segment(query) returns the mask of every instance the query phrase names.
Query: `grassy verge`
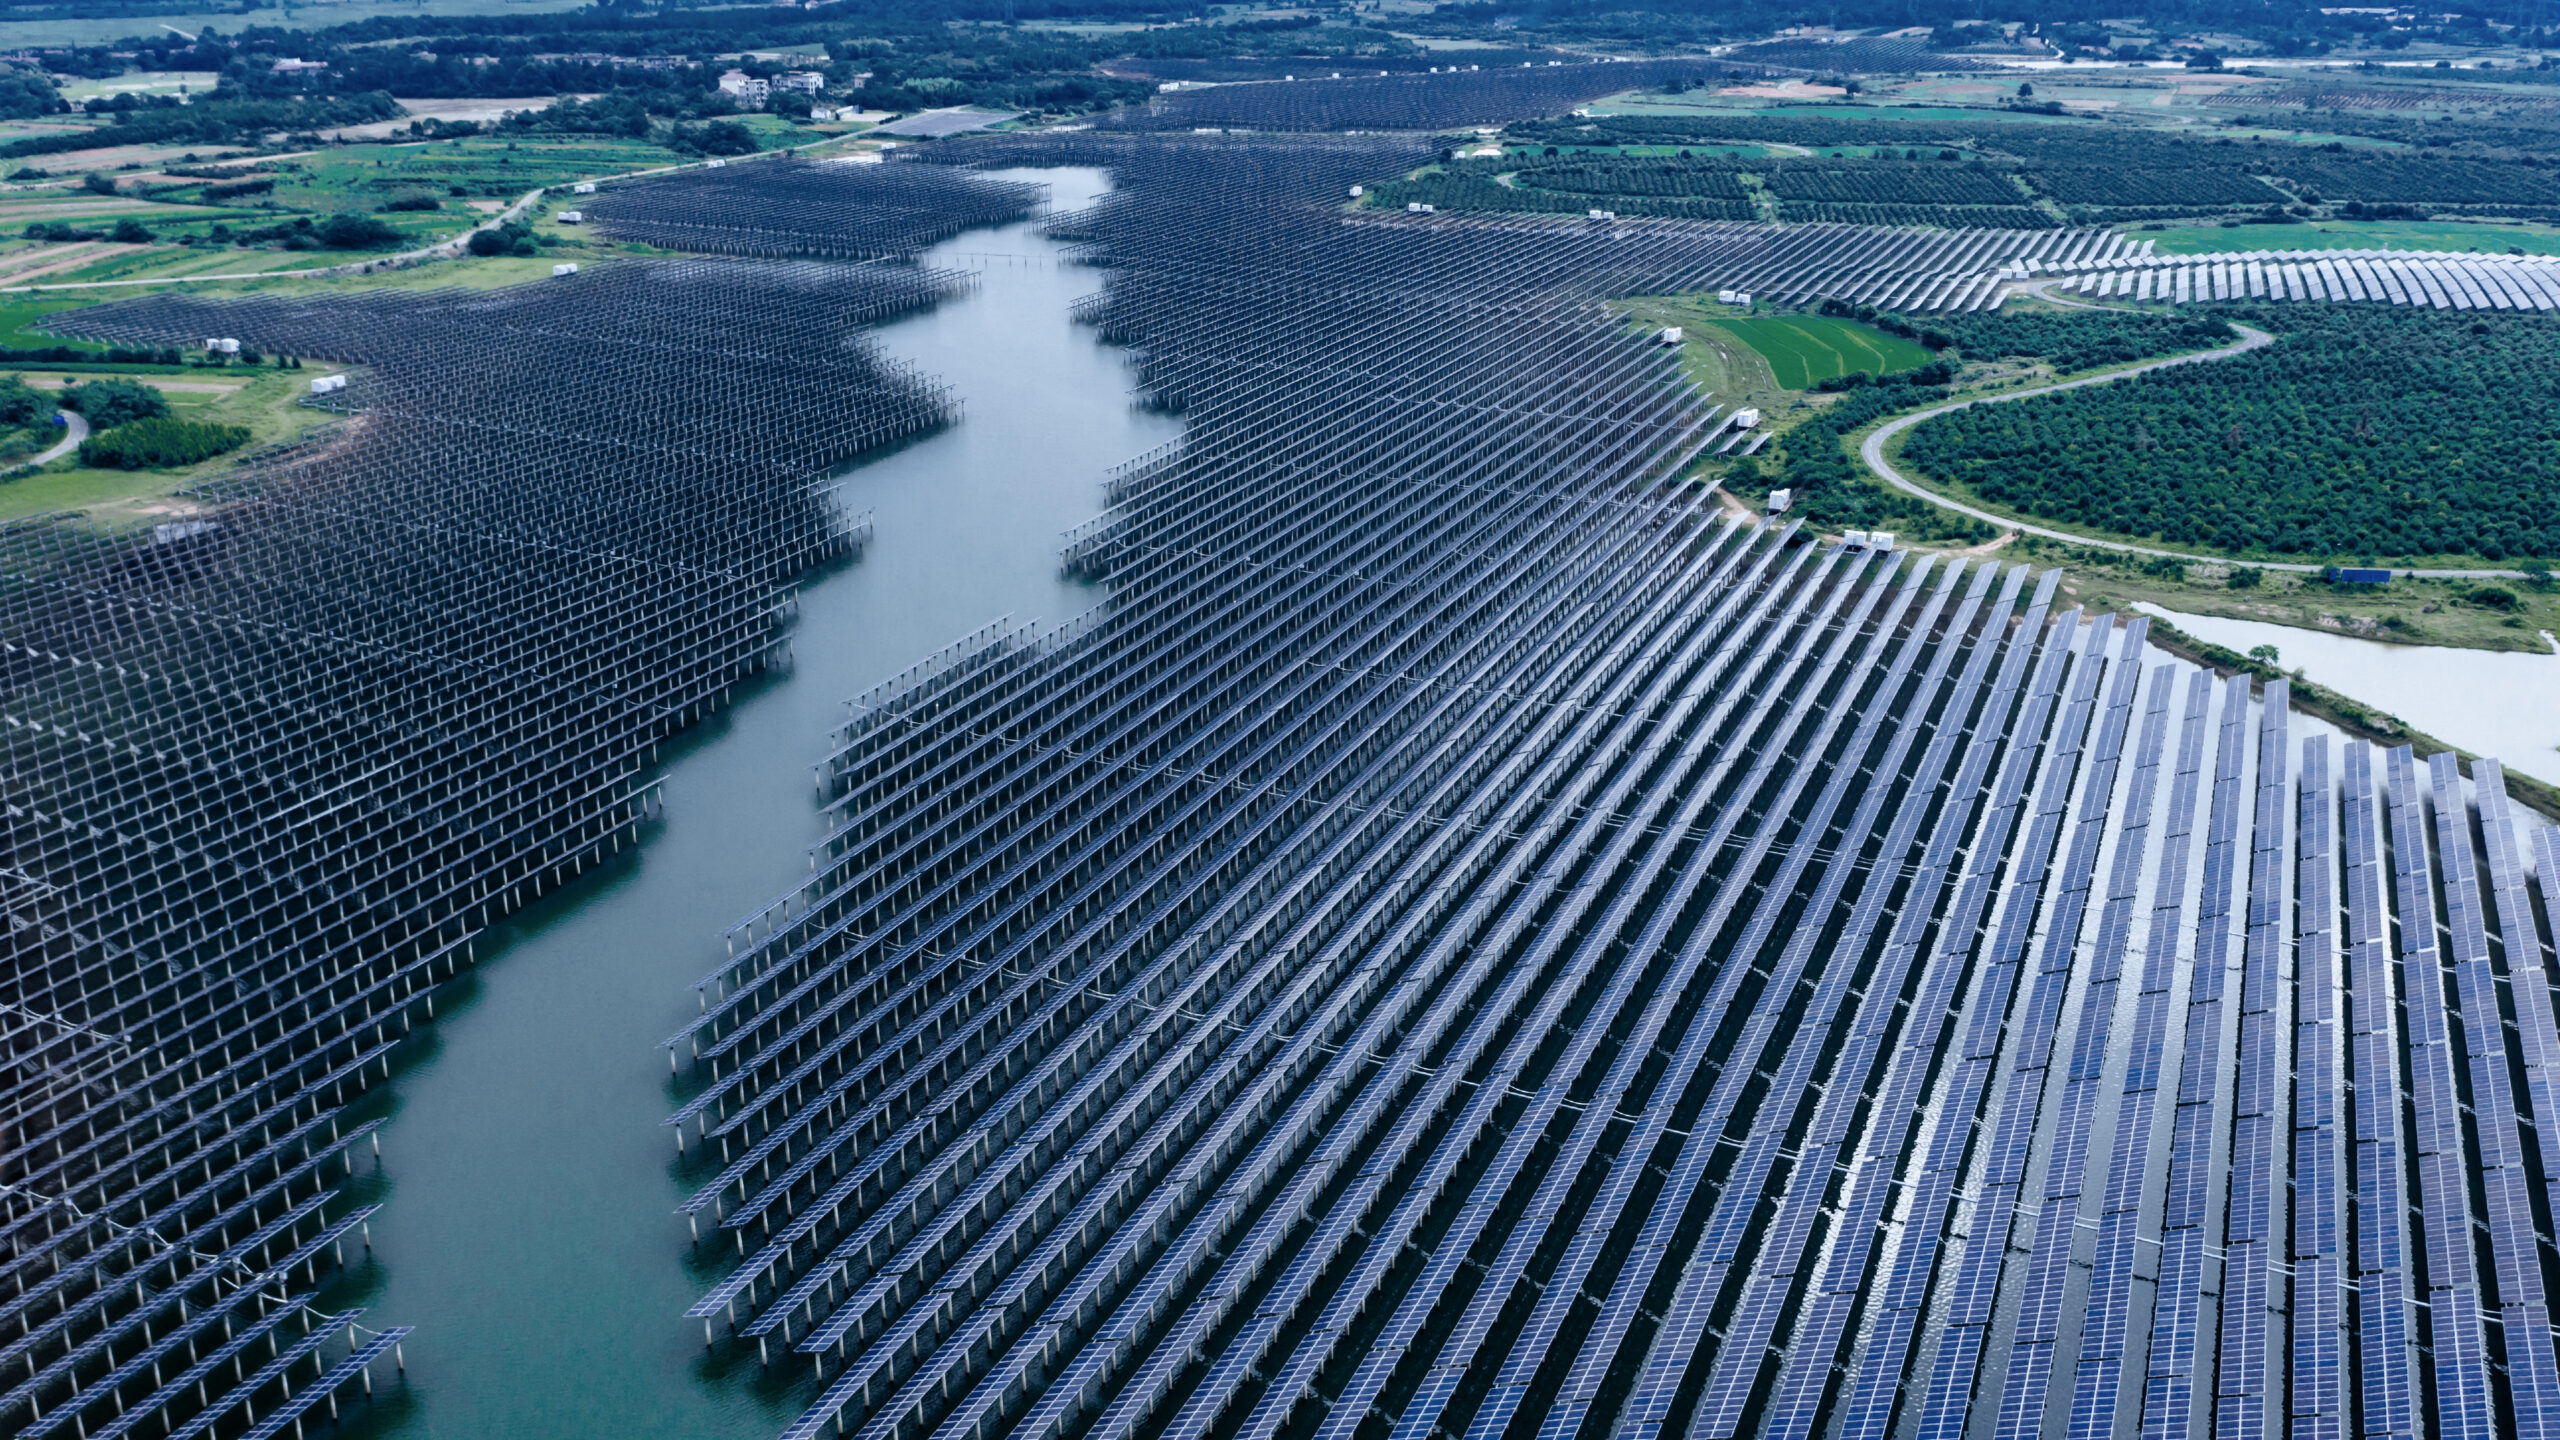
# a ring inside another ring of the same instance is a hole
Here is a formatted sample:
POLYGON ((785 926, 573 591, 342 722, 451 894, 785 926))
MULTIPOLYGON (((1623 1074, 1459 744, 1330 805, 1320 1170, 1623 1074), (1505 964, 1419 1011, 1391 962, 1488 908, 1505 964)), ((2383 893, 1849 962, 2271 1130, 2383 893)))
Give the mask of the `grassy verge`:
MULTIPOLYGON (((2396 718, 2306 680, 2286 676, 2277 668, 2193 637, 2156 617, 2151 617, 2148 638, 2163 649, 2224 676, 2247 673, 2261 683, 2279 678, 2288 679, 2292 707, 2328 722, 2351 736, 2390 746, 2409 745, 2421 760, 2448 751, 2457 757, 2463 774, 2471 776, 2478 757, 2406 725, 2396 718)), ((2560 788, 2512 770, 2503 770, 2509 797, 2547 816, 2560 820, 2560 788)))
POLYGON ((2221 563, 2179 566, 2136 555, 2092 549, 2008 531, 2003 556, 2063 568, 2069 593, 2097 592, 2127 602, 2142 601, 2183 613, 2262 622, 2390 644, 2422 645, 2537 654, 2549 653, 2540 631, 2560 632, 2560 591, 2539 591, 2523 583, 2396 579, 2376 589, 2333 587, 2305 574, 2260 570, 2255 585, 2234 589, 2229 577, 2244 566, 2221 563), (2515 599, 2513 609, 2485 607, 2469 599, 2485 583, 2515 599))

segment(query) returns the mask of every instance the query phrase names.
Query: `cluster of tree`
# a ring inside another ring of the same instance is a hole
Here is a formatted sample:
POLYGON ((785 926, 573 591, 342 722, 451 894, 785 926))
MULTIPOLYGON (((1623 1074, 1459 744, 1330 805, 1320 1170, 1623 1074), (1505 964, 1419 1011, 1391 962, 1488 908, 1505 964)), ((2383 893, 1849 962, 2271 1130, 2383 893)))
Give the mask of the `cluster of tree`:
POLYGON ((2536 214, 2560 208, 2560 128, 2511 135, 2538 147, 2523 154, 2455 152, 2440 147, 2406 151, 2174 135, 2094 119, 2034 125, 1781 114, 1726 118, 1713 115, 1610 117, 1543 122, 1513 127, 1512 137, 1556 149, 1559 161, 1588 167, 1668 164, 1668 157, 1623 156, 1620 148, 1785 143, 1832 151, 1814 158, 1746 162, 1782 200, 1947 205, 2019 205, 2027 192, 2066 207, 2078 222, 2104 222, 2203 215, 2282 222, 2327 210, 2360 218, 2388 218, 2467 209, 2536 214), (1933 153, 1974 156, 1960 165, 1885 158, 1933 153), (1848 159, 1852 147, 1882 153, 1874 159, 1848 159))
POLYGON ((121 112, 104 137, 89 128, 26 136, 0 144, 0 158, 19 158, 115 144, 194 144, 255 143, 267 132, 301 132, 394 119, 403 113, 387 92, 290 98, 254 98, 227 86, 189 105, 154 106, 121 112))
POLYGON ((2222 320, 2188 315, 2150 315, 2105 311, 2059 314, 2049 311, 2003 311, 1931 317, 1927 330, 1953 344, 1967 359, 1986 360, 2021 357, 2045 359, 2063 373, 2218 346, 2234 339, 2234 332, 2222 320))
POLYGON ((1876 484, 1844 443, 1847 435, 1891 414, 1946 398, 1946 368, 1927 366, 1853 388, 1844 398, 1784 433, 1767 468, 1754 458, 1736 463, 1725 482, 1739 493, 1760 496, 1773 487, 1792 489, 1794 513, 1822 529, 1886 529, 1910 539, 1971 542, 1992 538, 1989 526, 1876 484))
POLYGON ((80 463, 99 468, 133 469, 178 467, 193 464, 245 445, 251 432, 243 426, 165 418, 144 418, 93 434, 79 444, 80 463))
POLYGON ((12 66, 0 66, 0 119, 34 118, 62 112, 68 108, 49 75, 44 70, 12 66))
POLYGON ((183 363, 183 355, 174 348, 113 347, 101 350, 69 345, 0 348, 0 365, 58 365, 101 362, 114 365, 179 365, 183 363))
POLYGON ((2017 229, 2052 229, 2060 222, 2032 205, 2000 169, 1981 164, 1932 161, 1777 161, 1697 154, 1686 148, 1675 156, 1582 152, 1450 161, 1445 184, 1389 187, 1381 198, 1398 204, 1417 199, 1449 208, 1505 211, 1604 208, 1617 213, 1745 220, 1756 216, 1751 185, 1757 181, 1778 197, 1780 219, 1892 226, 2017 229), (1520 191, 1550 191, 1570 198, 1569 203, 1551 203, 1520 191), (1488 183, 1492 176, 1508 173, 1509 186, 1488 183))
POLYGON ((0 377, 0 428, 21 428, 37 424, 51 414, 57 406, 55 400, 28 386, 16 376, 0 377))
POLYGON ((2389 49, 2414 37, 2467 45, 2528 45, 2547 15, 2515 0, 2458 12, 2409 14, 2380 7, 2333 7, 2293 0, 2146 0, 2059 16, 2021 8, 1990 10, 1956 0, 1857 0, 1816 11, 1774 0, 1744 0, 1712 6, 1639 6, 1628 0, 1473 0, 1440 6, 1426 16, 1398 17, 1410 29, 1430 34, 1479 35, 1498 25, 1502 34, 1639 49, 1729 41, 1771 34, 1787 26, 1821 24, 1848 29, 1895 30, 1913 25, 1930 27, 1931 45, 1942 53, 1989 47, 2054 47, 2070 57, 2086 54, 2146 58, 2193 55, 2199 38, 2220 45, 2235 37, 2255 51, 2288 56, 2323 54, 2365 43, 2389 49), (2118 33, 2119 29, 2144 32, 2145 40, 2118 33))
POLYGON ((67 387, 60 393, 60 405, 82 415, 95 430, 103 430, 150 418, 167 416, 170 410, 164 395, 155 387, 136 382, 109 378, 67 387))
POLYGON ((2548 361, 2560 341, 2560 319, 2503 313, 2460 315, 2341 304, 2232 312, 2281 333, 2273 346, 2209 365, 2168 367, 2119 384, 1955 412, 1917 428, 1902 452, 1917 467, 2024 513, 2115 532, 2222 549, 2313 555, 2560 557, 2560 375, 2548 361))
POLYGON ((520 220, 511 220, 497 226, 474 230, 467 243, 467 249, 475 256, 488 257, 502 255, 531 256, 539 253, 539 241, 530 225, 520 220))
POLYGON ((739 156, 757 153, 760 147, 753 131, 736 121, 710 121, 697 125, 670 126, 661 141, 668 148, 683 154, 711 157, 739 156))
POLYGON ((1764 165, 1763 182, 1783 200, 1882 203, 1941 206, 2018 206, 2027 198, 2005 174, 1980 161, 1957 164, 1870 161, 1820 164, 1785 162, 1764 165))
MULTIPOLYGON (((372 216, 355 212, 341 212, 317 220, 305 214, 265 225, 234 230, 230 225, 218 222, 210 227, 203 238, 206 243, 249 245, 272 242, 295 251, 321 249, 373 250, 397 247, 407 239, 399 230, 372 216)), ((148 230, 136 225, 141 242, 152 238, 148 230)), ((197 243, 192 235, 178 238, 181 244, 197 243)))
POLYGON ((33 222, 24 229, 23 235, 27 240, 51 243, 86 242, 104 240, 121 244, 147 244, 155 238, 149 228, 134 218, 124 217, 103 230, 80 227, 67 222, 33 222))
POLYGON ((1879 226, 1913 226, 2026 230, 2060 228, 2062 222, 2031 205, 1953 207, 1924 205, 1801 201, 1788 200, 1780 202, 1780 219, 1798 222, 1822 222, 1879 226))
POLYGON ((1441 209, 1521 213, 1582 214, 1595 207, 1620 214, 1706 220, 1751 220, 1757 213, 1749 199, 1561 192, 1527 186, 1504 187, 1489 180, 1469 176, 1427 175, 1413 180, 1385 183, 1370 188, 1368 204, 1398 210, 1415 201, 1441 209))
POLYGON ((1514 184, 1577 195, 1748 199, 1740 177, 1744 162, 1646 157, 1507 161, 1480 160, 1464 162, 1458 173, 1514 172, 1514 184))

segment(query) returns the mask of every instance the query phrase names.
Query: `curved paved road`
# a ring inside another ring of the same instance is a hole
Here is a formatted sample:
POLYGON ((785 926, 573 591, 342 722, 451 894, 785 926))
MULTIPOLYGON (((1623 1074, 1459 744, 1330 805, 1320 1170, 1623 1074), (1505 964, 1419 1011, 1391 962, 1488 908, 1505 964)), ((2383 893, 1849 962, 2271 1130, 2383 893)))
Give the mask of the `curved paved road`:
POLYGON ((66 420, 66 438, 25 463, 29 465, 42 465, 74 450, 91 433, 86 419, 75 411, 58 411, 66 420))
MULTIPOLYGON (((2171 366, 2218 361, 2267 346, 2274 338, 2269 333, 2231 321, 2242 338, 2223 348, 2147 362, 2122 370, 2001 394, 1945 403, 1893 419, 1869 435, 1860 447, 1860 459, 1877 478, 1900 490, 1936 506, 2000 527, 2083 546, 2202 563, 2234 563, 2230 557, 2151 547, 2038 526, 1968 505, 1916 483, 1899 472, 1885 456, 1885 447, 1893 437, 1932 418, 1976 405, 2004 403, 2111 382, 2171 366)), ((2519 570, 2406 570, 2401 572, 2439 578, 2522 578, 2519 570)), ((2317 573, 2323 566, 2269 562, 2237 562, 2268 570, 2317 573)))

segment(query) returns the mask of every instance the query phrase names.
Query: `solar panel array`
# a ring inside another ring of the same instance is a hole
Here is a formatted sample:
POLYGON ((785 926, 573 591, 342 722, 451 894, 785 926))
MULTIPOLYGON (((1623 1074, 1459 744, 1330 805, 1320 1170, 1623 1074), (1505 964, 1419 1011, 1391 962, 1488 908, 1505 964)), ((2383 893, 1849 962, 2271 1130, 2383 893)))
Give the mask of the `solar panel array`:
POLYGON ((787 155, 677 171, 608 185, 579 204, 594 228, 608 239, 643 242, 663 248, 733 256, 871 259, 905 256, 964 229, 1021 219, 1044 199, 1042 186, 1000 182, 938 168, 808 160, 787 155))
POLYGON ((908 267, 651 261, 518 289, 211 301, 164 296, 62 317, 63 330, 160 344, 231 335, 261 350, 361 367, 327 402, 346 418, 190 492, 146 524, 53 514, 0 526, 0 897, 8 922, 0 984, 0 1246, 0 1431, 25 1437, 279 1433, 352 1382, 406 1334, 317 1304, 372 1212, 336 1190, 373 1141, 340 1112, 376 1080, 489 924, 633 841, 654 809, 653 747, 784 654, 796 574, 860 544, 867 521, 838 511, 824 477, 841 457, 951 418, 949 397, 864 346, 861 325, 947 296, 966 277, 908 267))
POLYGON ((2549 311, 2560 305, 2560 256, 2452 253, 2448 254, 2362 249, 2325 251, 2258 251, 2197 255, 2114 254, 2038 264, 2037 274, 2061 276, 2058 288, 2083 295, 2181 304, 2244 299, 2307 302, 2360 302, 2459 310, 2549 311))
POLYGON ((1594 230, 1345 219, 1331 197, 1393 152, 1382 142, 1074 137, 973 146, 978 155, 1110 162, 1116 195, 1052 226, 1109 273, 1083 316, 1140 356, 1141 399, 1185 414, 1185 437, 1109 478, 1110 510, 1070 536, 1065 559, 1103 598, 1062 630, 991 628, 857 700, 821 768, 832 828, 807 881, 740 924, 672 1049, 690 1091, 668 1122, 698 1188, 682 1209, 716 1278, 691 1317, 805 1387, 792 1437, 1600 1440, 1604 1437, 2552 1434, 2560 1425, 2548 1307, 2553 1174, 2534 1138, 2555 1101, 2547 896, 2560 841, 2506 804, 2497 774, 2295 732, 2284 690, 2161 662, 2131 621, 2063 608, 2053 573, 1823 544, 1794 527, 1735 521, 1677 473, 1723 432, 1720 407, 1595 301, 1720 275, 1745 241, 1708 226, 1594 230))

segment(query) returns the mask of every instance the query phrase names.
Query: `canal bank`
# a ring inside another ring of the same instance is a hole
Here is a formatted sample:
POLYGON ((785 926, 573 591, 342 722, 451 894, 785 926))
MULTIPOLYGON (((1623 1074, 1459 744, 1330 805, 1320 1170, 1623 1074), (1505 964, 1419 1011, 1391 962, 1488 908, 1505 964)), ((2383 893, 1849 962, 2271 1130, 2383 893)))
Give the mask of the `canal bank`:
MULTIPOLYGON (((849 697, 994 618, 1065 620, 1099 596, 1058 578, 1059 533, 1101 509, 1104 471, 1177 435, 1178 421, 1130 409, 1126 357, 1068 320, 1070 303, 1100 286, 1101 272, 1057 263, 1061 249, 1026 224, 956 236, 923 260, 981 273, 977 291, 877 332, 885 351, 950 384, 966 408, 962 423, 869 459, 847 472, 843 504, 876 512, 876 537, 862 560, 807 578, 791 643, 795 662, 668 750, 663 769, 666 817, 637 852, 483 938, 477 971, 387 1094, 367 1321, 415 1325, 405 1381, 359 1433, 433 1437, 770 1436, 803 1404, 764 1385, 754 1366, 715 1372, 682 1314, 702 1286, 673 1207, 690 1189, 674 1175, 667 1065, 657 1045, 695 1011, 691 987, 720 954, 720 932, 807 873, 806 847, 823 834, 809 775, 849 697)), ((1024 172, 1051 187, 1054 208, 1076 208, 1101 193, 1098 171, 1024 172)))

